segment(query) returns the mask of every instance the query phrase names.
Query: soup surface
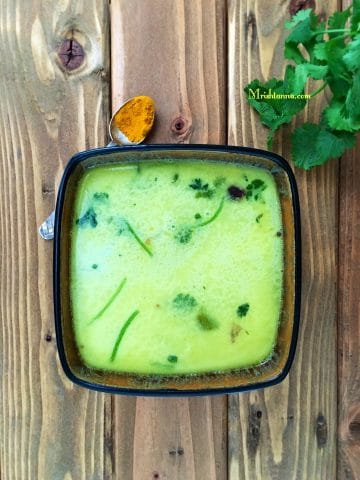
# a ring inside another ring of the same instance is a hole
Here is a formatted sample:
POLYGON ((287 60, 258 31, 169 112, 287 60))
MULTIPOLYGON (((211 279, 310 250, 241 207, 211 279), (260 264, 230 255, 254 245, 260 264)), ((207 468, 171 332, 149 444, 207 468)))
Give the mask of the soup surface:
POLYGON ((76 342, 83 361, 90 367, 120 372, 168 374, 214 372, 257 365, 267 360, 272 353, 276 341, 282 293, 283 251, 281 213, 275 181, 269 172, 260 168, 227 163, 159 161, 158 163, 124 164, 101 166, 86 170, 78 185, 71 236, 71 301, 76 342))

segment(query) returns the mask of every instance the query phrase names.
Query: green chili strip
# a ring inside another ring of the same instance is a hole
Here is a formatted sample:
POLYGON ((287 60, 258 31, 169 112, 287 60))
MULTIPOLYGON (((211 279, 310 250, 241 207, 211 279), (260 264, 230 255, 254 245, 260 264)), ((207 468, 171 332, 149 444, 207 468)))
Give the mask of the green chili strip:
POLYGON ((91 324, 95 321, 100 318, 107 309, 113 302, 115 299, 119 294, 123 288, 125 284, 127 279, 126 280, 126 276, 121 282, 106 304, 105 305, 95 316, 95 317, 91 319, 92 320, 88 323, 89 325, 91 324))
POLYGON ((139 310, 135 310, 129 317, 124 324, 121 329, 114 346, 110 359, 111 362, 113 362, 117 353, 119 346, 120 343, 123 337, 131 323, 139 313, 139 310))
POLYGON ((148 255, 152 257, 153 255, 152 251, 147 247, 145 243, 141 240, 133 228, 127 220, 125 220, 125 222, 127 226, 129 231, 142 248, 148 253, 148 255))
POLYGON ((213 215, 207 220, 203 222, 193 226, 193 228, 198 228, 207 225, 212 222, 218 217, 222 210, 224 205, 225 197, 223 197, 219 205, 219 206, 213 215))

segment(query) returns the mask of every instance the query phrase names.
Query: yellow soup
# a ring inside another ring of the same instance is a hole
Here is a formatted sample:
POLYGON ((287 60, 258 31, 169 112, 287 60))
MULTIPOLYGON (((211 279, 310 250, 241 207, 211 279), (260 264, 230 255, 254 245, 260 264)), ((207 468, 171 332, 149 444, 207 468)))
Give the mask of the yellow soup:
POLYGON ((84 363, 93 368, 122 372, 168 374, 212 372, 258 365, 270 357, 276 341, 282 294, 283 250, 281 212, 275 181, 267 170, 226 163, 161 161, 156 163, 109 165, 88 169, 78 184, 71 236, 71 299, 76 342, 84 363))

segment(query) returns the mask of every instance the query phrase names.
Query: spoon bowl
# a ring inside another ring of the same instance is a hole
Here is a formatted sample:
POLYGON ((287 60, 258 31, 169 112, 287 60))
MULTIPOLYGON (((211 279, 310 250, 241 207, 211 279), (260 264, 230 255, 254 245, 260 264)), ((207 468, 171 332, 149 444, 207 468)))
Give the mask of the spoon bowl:
POLYGON ((128 146, 137 145, 144 141, 153 126, 155 114, 155 104, 151 97, 142 95, 129 98, 113 115, 109 124, 109 132, 111 139, 115 144, 128 146), (140 131, 140 134, 136 136, 131 131, 131 127, 140 131))

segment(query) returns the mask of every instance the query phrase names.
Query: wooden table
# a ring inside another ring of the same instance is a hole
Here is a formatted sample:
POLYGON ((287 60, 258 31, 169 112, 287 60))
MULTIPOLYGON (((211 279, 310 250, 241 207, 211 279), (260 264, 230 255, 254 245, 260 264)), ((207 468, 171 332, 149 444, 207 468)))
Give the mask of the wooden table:
MULTIPOLYGON (((313 0, 272 1, 262 0, 34 0, 1 0, 0 5, 1 72, 0 123, 1 166, 0 170, 1 300, 1 406, 0 475, 2 480, 149 479, 178 480, 244 479, 319 480, 360 478, 359 334, 360 240, 360 165, 355 151, 310 172, 295 170, 301 197, 303 249, 303 286, 301 327, 296 359, 288 379, 276 387, 241 395, 174 399, 130 398, 95 393, 74 386, 65 378, 59 363, 55 341, 52 299, 52 243, 39 239, 36 228, 54 207, 57 186, 67 160, 74 152, 106 144, 109 113, 127 98, 140 93, 151 95, 157 104, 157 123, 149 142, 232 144, 265 147, 265 132, 247 103, 242 88, 254 77, 268 78, 283 71, 283 21, 301 5, 315 4, 313 0)), ((289 159, 289 127, 285 127, 275 143, 275 150, 289 159)), ((315 98, 302 117, 317 122, 324 98, 315 98)), ((324 15, 336 8, 338 2, 319 0, 315 8, 324 15)))

